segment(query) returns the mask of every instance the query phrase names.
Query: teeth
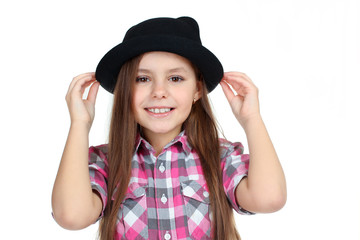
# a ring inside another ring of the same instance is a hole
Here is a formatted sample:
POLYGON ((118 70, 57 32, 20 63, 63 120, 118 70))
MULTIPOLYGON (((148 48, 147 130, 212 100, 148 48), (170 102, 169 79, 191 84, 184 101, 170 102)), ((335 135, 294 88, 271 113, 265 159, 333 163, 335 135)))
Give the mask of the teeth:
POLYGON ((168 112, 172 109, 168 108, 159 108, 161 109, 157 108, 148 108, 149 111, 155 113, 163 113, 168 112))

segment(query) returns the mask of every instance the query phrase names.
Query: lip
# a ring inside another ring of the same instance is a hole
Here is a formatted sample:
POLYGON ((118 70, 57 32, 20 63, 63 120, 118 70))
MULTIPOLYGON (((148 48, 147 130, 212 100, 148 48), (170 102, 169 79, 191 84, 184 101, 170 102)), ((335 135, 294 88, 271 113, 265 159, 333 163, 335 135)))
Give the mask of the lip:
POLYGON ((175 109, 175 108, 167 106, 158 106, 154 107, 148 107, 144 109, 149 115, 153 117, 160 118, 166 117, 173 113, 173 112, 175 109), (155 113, 148 110, 149 108, 154 109, 170 108, 170 111, 169 112, 159 113, 155 113))

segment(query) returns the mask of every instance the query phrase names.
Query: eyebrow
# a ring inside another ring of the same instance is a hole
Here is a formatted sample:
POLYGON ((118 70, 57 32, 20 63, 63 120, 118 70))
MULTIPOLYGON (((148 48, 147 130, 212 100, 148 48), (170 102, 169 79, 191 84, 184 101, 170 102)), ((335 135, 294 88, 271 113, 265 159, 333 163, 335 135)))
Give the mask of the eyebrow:
MULTIPOLYGON (((167 70, 167 73, 179 72, 183 72, 187 73, 188 71, 183 67, 176 67, 178 68, 174 68, 167 70)), ((138 71, 138 72, 147 73, 151 73, 152 71, 148 69, 143 68, 139 68, 138 71)))

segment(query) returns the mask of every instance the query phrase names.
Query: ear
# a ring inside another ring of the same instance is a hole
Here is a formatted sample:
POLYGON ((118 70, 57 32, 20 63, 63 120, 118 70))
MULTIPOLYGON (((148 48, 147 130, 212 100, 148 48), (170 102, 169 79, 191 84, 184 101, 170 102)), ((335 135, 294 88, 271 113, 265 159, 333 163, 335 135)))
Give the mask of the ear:
POLYGON ((194 101, 196 101, 201 98, 203 89, 203 85, 201 81, 196 81, 196 91, 194 95, 194 101))

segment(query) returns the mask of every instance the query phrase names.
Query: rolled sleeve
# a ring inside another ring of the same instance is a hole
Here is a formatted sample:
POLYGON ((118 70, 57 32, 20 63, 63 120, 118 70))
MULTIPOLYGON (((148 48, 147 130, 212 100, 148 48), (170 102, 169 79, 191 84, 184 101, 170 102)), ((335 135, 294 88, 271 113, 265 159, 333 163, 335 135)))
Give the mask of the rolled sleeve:
POLYGON ((224 139, 220 139, 221 157, 221 166, 223 173, 223 183, 225 192, 233 208, 237 213, 249 215, 254 214, 242 208, 237 204, 235 194, 235 190, 238 185, 243 178, 247 176, 248 172, 249 164, 249 154, 243 154, 243 145, 239 142, 232 143, 224 139))
POLYGON ((89 149, 89 159, 88 163, 90 179, 91 186, 93 190, 97 192, 101 199, 102 203, 102 210, 98 220, 103 216, 104 211, 107 201, 107 184, 108 172, 107 149, 107 145, 101 145, 97 146, 91 146, 89 149))

